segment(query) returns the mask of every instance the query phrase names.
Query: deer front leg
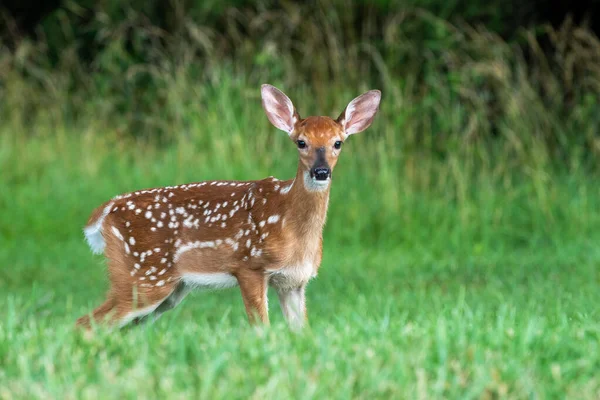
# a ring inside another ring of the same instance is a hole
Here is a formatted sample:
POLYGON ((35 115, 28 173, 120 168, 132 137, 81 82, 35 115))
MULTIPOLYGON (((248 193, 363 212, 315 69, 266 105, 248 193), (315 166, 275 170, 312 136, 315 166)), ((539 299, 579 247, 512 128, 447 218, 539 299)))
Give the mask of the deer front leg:
POLYGON ((262 272, 256 271, 245 271, 240 273, 237 277, 245 307, 250 324, 255 325, 259 321, 265 325, 269 325, 267 289, 267 278, 262 272))
POLYGON ((306 285, 302 285, 293 289, 283 288, 278 288, 277 291, 282 311, 287 322, 291 329, 298 330, 303 327, 307 319, 307 314, 305 294, 306 285))

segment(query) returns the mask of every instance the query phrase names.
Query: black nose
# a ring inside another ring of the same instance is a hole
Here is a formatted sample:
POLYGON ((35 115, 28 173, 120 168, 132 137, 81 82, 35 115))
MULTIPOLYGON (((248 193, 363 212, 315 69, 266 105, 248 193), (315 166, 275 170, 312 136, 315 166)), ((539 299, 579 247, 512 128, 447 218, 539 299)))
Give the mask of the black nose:
POLYGON ((316 180, 326 180, 329 178, 330 174, 330 169, 328 168, 320 167, 314 169, 313 173, 316 180))

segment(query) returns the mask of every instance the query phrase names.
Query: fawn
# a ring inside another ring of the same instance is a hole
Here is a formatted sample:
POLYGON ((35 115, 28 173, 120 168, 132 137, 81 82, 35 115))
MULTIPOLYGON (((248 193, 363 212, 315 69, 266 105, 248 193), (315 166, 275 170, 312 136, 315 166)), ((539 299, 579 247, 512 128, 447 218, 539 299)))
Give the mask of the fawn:
POLYGON ((222 288, 239 286, 250 323, 268 323, 267 286, 275 288, 286 320, 291 328, 301 328, 307 320, 305 289, 309 280, 316 276, 322 257, 322 234, 327 212, 332 171, 347 137, 364 130, 370 126, 378 110, 381 94, 377 89, 369 91, 351 101, 336 121, 330 117, 314 116, 302 119, 288 97, 275 87, 266 84, 261 87, 262 105, 270 122, 277 128, 286 132, 298 148, 299 160, 295 179, 283 181, 271 177, 255 181, 209 181, 142 190, 117 196, 93 211, 83 232, 94 254, 104 253, 108 261, 108 271, 111 284, 106 301, 89 315, 77 319, 77 326, 89 327, 92 319, 119 326, 157 316, 179 304, 188 292, 195 288, 222 288))

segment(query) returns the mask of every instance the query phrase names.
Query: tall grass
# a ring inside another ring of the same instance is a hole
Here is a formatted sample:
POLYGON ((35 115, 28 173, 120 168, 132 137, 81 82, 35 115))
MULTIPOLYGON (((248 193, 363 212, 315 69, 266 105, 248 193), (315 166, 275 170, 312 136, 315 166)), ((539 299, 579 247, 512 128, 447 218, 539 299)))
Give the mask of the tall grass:
POLYGON ((90 40, 83 41, 69 33, 76 30, 68 16, 84 13, 71 2, 51 20, 61 28, 41 31, 62 32, 64 46, 56 50, 50 45, 58 40, 23 41, 15 51, 0 51, 0 116, 15 125, 29 127, 33 119, 60 125, 86 125, 91 118, 105 121, 108 130, 165 143, 190 135, 207 136, 189 121, 189 115, 201 115, 215 107, 223 112, 218 100, 228 95, 256 100, 258 84, 268 81, 294 94, 304 113, 338 113, 349 97, 374 86, 384 90, 383 111, 397 130, 397 143, 407 152, 430 152, 441 158, 460 151, 482 161, 510 159, 510 165, 561 164, 569 168, 594 167, 600 146, 597 134, 600 118, 596 112, 600 90, 600 41, 592 32, 567 20, 558 30, 547 27, 524 30, 509 43, 483 27, 453 24, 416 7, 390 8, 389 14, 368 13, 358 16, 359 4, 347 5, 332 1, 319 1, 314 4, 284 6, 274 10, 258 6, 254 8, 227 8, 220 27, 201 24, 190 16, 177 15, 178 29, 167 32, 149 24, 145 14, 123 5, 121 18, 108 18, 114 13, 97 6, 88 17, 94 51, 86 56, 90 40))
MULTIPOLYGON (((543 142, 534 140, 526 145, 512 147, 509 141, 480 146, 455 144, 456 152, 439 155, 430 148, 410 147, 406 137, 417 137, 419 124, 416 116, 401 123, 395 122, 397 117, 386 103, 371 130, 351 138, 345 147, 335 175, 330 216, 327 228, 342 243, 359 245, 423 246, 424 241, 439 234, 454 243, 453 251, 469 253, 476 246, 493 246, 498 234, 504 235, 503 244, 509 247, 539 243, 558 244, 568 232, 593 235, 598 222, 594 209, 598 191, 594 176, 575 163, 564 169, 556 166, 543 142), (430 233, 415 228, 421 224, 432 226, 430 233), (413 236, 413 232, 421 232, 428 237, 413 236), (511 203, 518 204, 519 210, 510 207, 511 203)), ((6 207, 18 210, 19 204, 27 209, 27 193, 19 190, 22 184, 41 181, 40 191, 65 193, 85 186, 87 195, 71 205, 81 226, 87 212, 110 196, 137 188, 209 179, 256 179, 271 175, 290 179, 295 172, 296 154, 287 136, 272 128, 263 114, 257 94, 247 83, 224 74, 219 87, 191 87, 199 101, 199 106, 181 101, 181 120, 173 125, 173 143, 161 146, 122 133, 110 126, 113 122, 91 114, 74 123, 34 120, 30 126, 13 122, 0 127, 0 165, 6 190, 2 198, 6 207)), ((301 112, 315 107, 310 97, 291 91, 301 112)), ((7 225, 2 228, 13 238, 20 235, 7 225)), ((346 90, 339 97, 350 100, 356 93, 346 90)), ((43 207, 55 207, 61 196, 43 207)), ((59 222, 57 233, 67 228, 59 222)))

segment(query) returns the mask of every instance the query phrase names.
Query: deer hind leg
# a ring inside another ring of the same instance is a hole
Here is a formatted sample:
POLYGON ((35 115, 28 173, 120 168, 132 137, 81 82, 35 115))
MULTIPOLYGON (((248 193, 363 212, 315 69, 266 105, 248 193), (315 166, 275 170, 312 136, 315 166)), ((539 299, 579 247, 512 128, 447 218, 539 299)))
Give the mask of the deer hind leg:
POLYGON ((114 313, 111 317, 110 324, 123 327, 131 323, 138 323, 155 320, 163 313, 176 306, 183 298, 187 293, 180 283, 176 282, 170 282, 161 287, 151 287, 151 288, 136 286, 135 283, 131 285, 125 285, 121 284, 115 297, 115 302, 114 313))
POLYGON ((157 307, 151 315, 152 321, 156 321, 162 314, 176 307, 185 297, 191 290, 190 286, 186 286, 184 282, 179 282, 175 288, 167 298, 157 307))
MULTIPOLYGON (((160 270, 149 264, 159 265, 159 263, 149 262, 145 264, 138 260, 128 246, 124 246, 126 242, 118 229, 113 229, 118 233, 106 235, 106 248, 105 252, 108 262, 109 279, 111 283, 110 300, 97 309, 94 313, 94 320, 101 319, 109 325, 122 327, 132 322, 140 322, 150 315, 155 313, 164 302, 168 300, 173 293, 177 291, 179 280, 177 272, 170 268, 164 267, 160 270)), ((89 324, 89 319, 82 318, 80 325, 89 324)), ((163 312, 169 307, 162 307, 159 314, 163 312)), ((168 302, 173 304, 173 299, 168 302)))
POLYGON ((150 317, 154 321, 163 313, 175 307, 183 298, 187 293, 177 287, 172 288, 171 293, 166 293, 166 295, 164 290, 157 294, 144 292, 138 293, 136 288, 132 287, 130 291, 131 295, 126 295, 122 291, 120 296, 110 297, 100 306, 93 311, 91 315, 84 315, 77 320, 76 326, 88 329, 91 327, 92 321, 99 324, 105 323, 112 326, 124 327, 130 323, 138 323, 146 321, 150 317))
POLYGON ((112 284, 112 290, 115 295, 116 311, 113 321, 115 325, 124 326, 132 322, 140 322, 154 319, 165 311, 176 305, 185 293, 181 292, 180 285, 180 274, 172 264, 173 250, 166 245, 149 245, 159 242, 156 237, 150 236, 139 237, 136 241, 131 226, 125 226, 121 220, 113 220, 109 214, 104 225, 111 227, 104 229, 109 232, 106 236, 106 247, 105 254, 108 260, 109 277, 112 284))

